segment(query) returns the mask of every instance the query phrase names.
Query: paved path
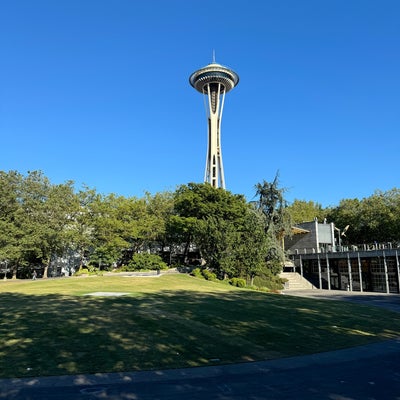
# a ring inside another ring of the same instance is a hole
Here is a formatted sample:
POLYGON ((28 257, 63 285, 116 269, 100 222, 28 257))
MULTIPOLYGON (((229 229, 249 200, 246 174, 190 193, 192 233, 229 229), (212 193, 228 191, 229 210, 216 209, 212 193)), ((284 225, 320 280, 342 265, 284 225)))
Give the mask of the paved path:
POLYGON ((355 292, 335 290, 329 290, 312 289, 308 290, 284 290, 282 294, 287 295, 322 299, 348 301, 381 307, 400 313, 400 294, 392 294, 369 292, 355 292))
MULTIPOLYGON (((86 400, 99 399, 122 400, 235 400, 243 399, 254 400, 317 400, 321 399, 334 400, 400 400, 400 338, 383 342, 342 350, 299 357, 286 358, 261 362, 211 367, 147 372, 70 376, 0 380, 0 399, 15 400, 86 400)), ((322 293, 318 289, 299 293, 290 292, 290 295, 313 297, 362 302, 372 302, 378 306, 396 310, 399 305, 399 297, 379 294, 332 293, 322 293)))

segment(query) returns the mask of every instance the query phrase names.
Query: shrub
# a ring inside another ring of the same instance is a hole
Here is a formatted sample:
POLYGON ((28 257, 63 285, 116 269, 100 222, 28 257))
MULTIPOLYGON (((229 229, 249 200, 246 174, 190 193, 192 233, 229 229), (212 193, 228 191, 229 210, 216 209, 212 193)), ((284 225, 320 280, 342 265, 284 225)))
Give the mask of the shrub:
POLYGON ((200 268, 195 268, 191 273, 191 275, 197 278, 204 278, 204 275, 203 277, 202 272, 200 268))
POLYGON ((206 269, 205 268, 202 272, 202 274, 206 280, 215 281, 217 280, 217 278, 216 274, 206 269))
POLYGON ((77 271, 76 271, 74 275, 76 276, 87 275, 89 274, 89 270, 87 268, 83 268, 81 269, 77 271))
POLYGON ((92 275, 101 275, 103 274, 102 271, 96 270, 98 269, 88 268, 83 268, 75 272, 74 276, 92 275))
POLYGON ((161 257, 155 254, 143 253, 136 253, 125 267, 127 271, 150 270, 159 270, 168 268, 167 264, 163 261, 161 257))
POLYGON ((242 288, 246 287, 246 283, 245 279, 239 278, 231 278, 229 282, 232 286, 236 286, 237 287, 242 288))
POLYGON ((271 291, 278 291, 283 289, 284 285, 284 283, 280 277, 271 273, 270 271, 266 270, 259 276, 255 277, 254 281, 254 285, 260 288, 267 288, 271 291))

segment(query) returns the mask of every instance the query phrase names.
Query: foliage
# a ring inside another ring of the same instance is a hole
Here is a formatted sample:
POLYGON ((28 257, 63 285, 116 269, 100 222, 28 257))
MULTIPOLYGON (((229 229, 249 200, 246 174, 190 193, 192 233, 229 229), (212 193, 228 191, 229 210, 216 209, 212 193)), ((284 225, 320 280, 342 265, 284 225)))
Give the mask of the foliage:
POLYGON ((356 244, 380 242, 400 242, 400 189, 395 188, 386 192, 380 191, 376 191, 372 196, 361 199, 343 199, 337 207, 331 209, 328 218, 336 223, 334 224, 343 230, 349 224, 349 228, 343 238, 343 243, 349 243, 356 244))
POLYGON ((211 281, 217 281, 217 277, 216 274, 211 271, 207 269, 195 268, 191 273, 191 275, 197 278, 200 278, 205 279, 211 281))
MULTIPOLYGON (((264 181, 256 185, 256 201, 248 203, 243 196, 206 184, 191 183, 179 186, 175 192, 166 192, 153 195, 147 194, 142 198, 98 194, 95 190, 85 187, 76 193, 72 181, 54 185, 39 171, 28 172, 25 176, 16 171, 0 172, 0 262, 1 274, 8 268, 9 274, 29 277, 33 267, 44 266, 44 278, 58 256, 74 257, 70 267, 108 269, 131 263, 132 268, 140 268, 132 261, 136 254, 157 253, 171 264, 192 265, 194 260, 221 279, 240 278, 253 285, 255 278, 267 274, 275 275, 280 271, 284 257, 282 242, 283 236, 291 233, 291 224, 305 219, 324 218, 333 222, 343 232, 345 227, 349 225, 342 242, 352 244, 380 242, 400 243, 400 189, 395 188, 387 192, 377 191, 371 196, 363 199, 343 199, 337 207, 323 209, 318 203, 295 200, 290 207, 284 199, 285 190, 279 187, 278 174, 271 183, 264 181)), ((144 268, 156 268, 151 262, 149 267, 143 259, 144 268)))
POLYGON ((217 279, 217 278, 216 274, 207 269, 203 269, 205 270, 202 270, 202 274, 205 279, 211 281, 216 281, 217 279))
POLYGON ((272 273, 272 272, 267 269, 262 272, 259 276, 255 277, 254 282, 254 286, 257 288, 264 288, 269 290, 270 291, 283 290, 284 280, 277 275, 272 273))
POLYGON ((1 218, 0 227, 9 237, 2 235, 0 239, 3 245, 0 257, 7 260, 14 271, 14 278, 18 266, 31 263, 45 265, 43 277, 47 277, 47 271, 53 256, 63 254, 71 244, 68 230, 71 224, 70 212, 76 205, 72 181, 57 185, 52 185, 46 177, 39 171, 29 172, 25 178, 14 170, 7 174, 2 172, 0 178, 2 185, 0 204, 3 212, 1 218))
POLYGON ((127 270, 135 271, 142 270, 160 270, 168 268, 167 264, 163 261, 161 257, 155 254, 145 253, 138 253, 133 255, 132 259, 129 262, 127 266, 127 270))
POLYGON ((265 226, 264 230, 266 234, 266 252, 265 259, 267 268, 271 273, 276 274, 281 270, 284 259, 284 253, 282 244, 283 236, 291 234, 291 229, 292 223, 290 213, 288 212, 287 205, 283 195, 284 189, 279 188, 278 173, 272 183, 264 181, 256 185, 256 196, 258 196, 258 201, 255 208, 264 215, 265 226))
POLYGON ((251 285, 254 278, 267 266, 266 261, 266 257, 268 249, 268 237, 265 233, 265 219, 264 215, 256 210, 252 207, 248 207, 246 211, 244 220, 242 225, 237 232, 236 239, 226 255, 222 260, 223 269, 229 277, 248 277, 251 285))
POLYGON ((278 173, 271 183, 264 180, 263 183, 259 183, 255 186, 256 190, 256 196, 258 196, 258 200, 256 204, 257 209, 263 213, 265 217, 265 230, 267 234, 271 234, 277 237, 282 237, 282 235, 290 233, 292 223, 287 203, 284 198, 285 189, 279 187, 278 173))
POLYGON ((295 199, 292 204, 287 207, 287 210, 289 213, 293 224, 298 224, 304 222, 313 221, 316 217, 319 221, 323 221, 327 216, 328 211, 322 208, 321 204, 317 203, 313 201, 308 201, 295 199))
POLYGON ((203 278, 202 270, 200 268, 196 268, 192 270, 190 274, 195 277, 198 278, 203 278))
MULTIPOLYGON (((78 268, 110 269, 118 265, 127 265, 131 268, 157 269, 165 266, 158 261, 142 260, 136 262, 137 254, 149 251, 153 254, 167 247, 170 254, 169 262, 174 262, 173 253, 183 250, 183 258, 176 262, 189 261, 189 249, 197 249, 210 272, 221 278, 243 277, 251 280, 267 266, 265 257, 270 251, 266 225, 275 229, 275 219, 269 221, 263 213, 256 210, 240 195, 235 195, 221 188, 217 189, 208 184, 194 184, 182 185, 173 193, 159 193, 153 196, 148 193, 142 198, 117 196, 112 194, 106 196, 98 194, 95 190, 85 187, 76 194, 72 182, 54 185, 39 171, 29 172, 26 177, 14 172, 0 174, 1 187, 0 192, 0 245, 0 261, 16 270, 28 265, 45 265, 44 278, 54 257, 75 253, 78 260, 78 268)), ((215 279, 209 274, 208 279, 215 279)))
POLYGON ((96 268, 92 266, 88 266, 87 268, 82 268, 75 272, 74 275, 76 277, 89 275, 94 276, 100 276, 104 273, 103 272, 96 268))
POLYGON ((208 184, 202 184, 188 183, 190 184, 180 186, 175 193, 175 210, 177 217, 173 219, 174 225, 181 233, 180 237, 185 240, 185 252, 186 254, 190 244, 196 244, 206 262, 208 267, 214 270, 217 275, 221 276, 225 273, 223 265, 226 264, 225 260, 234 244, 237 238, 237 232, 243 224, 243 218, 246 213, 248 206, 243 196, 235 195, 221 188, 215 188, 208 184))
POLYGON ((246 287, 246 283, 245 279, 237 278, 231 278, 229 282, 231 285, 237 287, 242 288, 246 287))

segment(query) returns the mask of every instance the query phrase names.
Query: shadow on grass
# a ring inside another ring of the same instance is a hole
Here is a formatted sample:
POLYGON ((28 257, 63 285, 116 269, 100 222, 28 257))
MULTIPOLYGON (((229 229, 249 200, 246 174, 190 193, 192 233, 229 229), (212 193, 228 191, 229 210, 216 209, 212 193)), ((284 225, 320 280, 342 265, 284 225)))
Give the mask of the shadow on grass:
POLYGON ((392 312, 350 303, 299 298, 245 291, 217 293, 213 294, 188 291, 165 291, 132 297, 87 297, 52 295, 31 295, 4 293, 0 295, 1 337, 0 356, 3 361, 0 370, 0 377, 46 376, 83 373, 112 372, 188 367, 260 360, 313 353, 364 344, 397 336, 400 331, 400 322, 392 312))

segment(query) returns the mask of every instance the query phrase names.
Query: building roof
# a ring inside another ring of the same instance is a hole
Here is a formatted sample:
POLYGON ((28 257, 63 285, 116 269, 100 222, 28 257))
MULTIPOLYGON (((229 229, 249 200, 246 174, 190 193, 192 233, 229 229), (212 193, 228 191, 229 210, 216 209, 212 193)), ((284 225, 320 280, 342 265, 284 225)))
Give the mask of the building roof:
POLYGON ((295 234, 303 234, 310 233, 310 231, 305 229, 294 226, 292 226, 292 233, 295 234))

